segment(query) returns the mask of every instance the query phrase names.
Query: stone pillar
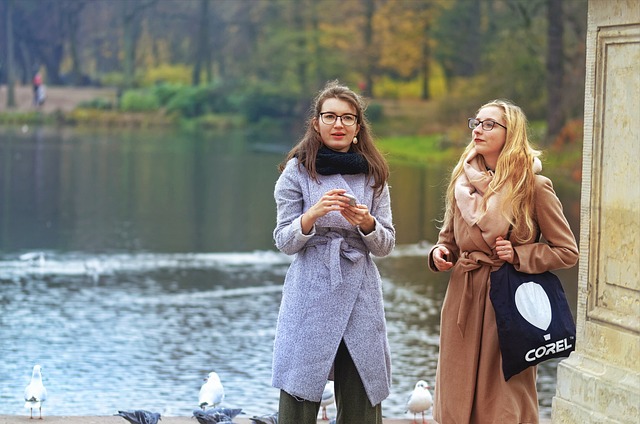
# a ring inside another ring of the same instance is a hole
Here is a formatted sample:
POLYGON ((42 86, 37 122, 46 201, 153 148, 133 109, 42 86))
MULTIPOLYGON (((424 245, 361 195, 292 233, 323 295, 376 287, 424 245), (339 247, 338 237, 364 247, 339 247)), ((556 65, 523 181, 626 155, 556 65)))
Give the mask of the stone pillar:
POLYGON ((595 423, 640 423, 640 0, 589 0, 588 14, 583 165, 576 351, 558 365, 557 392, 553 399, 552 422, 584 424, 595 423))

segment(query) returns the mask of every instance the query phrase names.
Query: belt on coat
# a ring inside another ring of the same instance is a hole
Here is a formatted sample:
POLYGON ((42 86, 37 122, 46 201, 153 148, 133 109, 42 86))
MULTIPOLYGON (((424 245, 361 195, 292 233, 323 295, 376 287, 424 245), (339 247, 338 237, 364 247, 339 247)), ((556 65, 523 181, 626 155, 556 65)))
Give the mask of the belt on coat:
POLYGON ((490 272, 494 267, 497 269, 503 261, 497 261, 485 253, 478 251, 464 251, 455 265, 460 267, 464 273, 464 284, 457 317, 457 325, 461 333, 462 337, 464 337, 466 325, 468 317, 468 313, 473 303, 474 294, 473 279, 473 272, 481 268, 483 274, 478 277, 485 280, 489 277, 490 272))
POLYGON ((325 251, 326 259, 329 268, 331 285, 332 289, 337 287, 343 283, 341 264, 340 257, 344 258, 355 263, 364 257, 367 250, 365 245, 359 237, 345 237, 339 232, 330 231, 322 235, 315 235, 312 239, 307 242, 306 247, 326 245, 325 251))

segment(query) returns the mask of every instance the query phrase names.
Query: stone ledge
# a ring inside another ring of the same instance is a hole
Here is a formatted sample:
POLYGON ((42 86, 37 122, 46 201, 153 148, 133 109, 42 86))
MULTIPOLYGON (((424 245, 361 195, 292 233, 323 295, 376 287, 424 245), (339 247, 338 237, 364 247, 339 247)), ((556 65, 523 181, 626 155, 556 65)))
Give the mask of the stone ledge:
POLYGON ((560 423, 600 424, 605 423, 624 423, 637 424, 640 416, 640 374, 631 370, 620 368, 594 359, 574 351, 570 357, 559 363, 558 367, 557 388, 556 395, 553 399, 553 420, 560 423))
MULTIPOLYGON (((30 423, 34 424, 38 423, 61 424, 128 424, 125 420, 118 416, 48 416, 44 415, 42 421, 36 419, 32 420, 27 416, 16 416, 0 415, 0 424, 19 424, 30 423)), ((196 422, 190 417, 163 417, 160 424, 193 424, 196 422)), ((411 424, 414 420, 405 418, 395 419, 390 418, 382 420, 384 424, 411 424)), ((234 422, 238 424, 251 424, 250 418, 241 418, 235 417, 234 422)), ((539 424, 551 424, 550 419, 541 419, 539 424)), ((317 420, 318 424, 327 424, 329 421, 317 420)), ((426 424, 436 424, 434 420, 428 419, 426 424)), ((420 419, 418 419, 417 423, 420 423, 420 419)))

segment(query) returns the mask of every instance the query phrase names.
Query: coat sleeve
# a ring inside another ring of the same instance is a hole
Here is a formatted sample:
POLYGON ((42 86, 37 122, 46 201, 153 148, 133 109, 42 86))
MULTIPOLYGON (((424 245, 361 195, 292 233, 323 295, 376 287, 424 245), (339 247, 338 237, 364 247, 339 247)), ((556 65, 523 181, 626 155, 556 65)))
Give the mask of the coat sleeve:
POLYGON ((556 269, 569 268, 575 265, 578 259, 578 250, 575 238, 564 215, 562 205, 555 193, 551 180, 542 176, 536 176, 535 205, 535 218, 542 236, 546 242, 537 242, 514 247, 518 260, 514 267, 519 271, 527 273, 540 273, 556 269))
POLYGON ((440 271, 436 267, 433 261, 433 252, 437 247, 442 246, 446 247, 450 253, 449 261, 455 264, 459 256, 459 248, 455 239, 453 227, 453 223, 456 217, 452 217, 449 222, 442 227, 439 233, 438 241, 429 252, 428 257, 428 265, 431 270, 436 272, 440 271))
POLYGON ((379 257, 385 256, 391 253, 395 245, 395 229, 392 222, 392 214, 389 187, 386 183, 380 194, 373 197, 372 207, 370 211, 376 222, 375 223, 374 231, 366 235, 358 230, 365 244, 372 254, 379 257))
POLYGON ((309 235, 305 235, 302 231, 301 224, 301 217, 304 205, 303 192, 300 180, 300 172, 297 165, 297 160, 292 159, 287 165, 278 179, 275 186, 274 193, 277 211, 276 227, 274 230, 273 235, 276 247, 285 254, 292 255, 298 253, 312 237, 315 233, 315 225, 309 235))

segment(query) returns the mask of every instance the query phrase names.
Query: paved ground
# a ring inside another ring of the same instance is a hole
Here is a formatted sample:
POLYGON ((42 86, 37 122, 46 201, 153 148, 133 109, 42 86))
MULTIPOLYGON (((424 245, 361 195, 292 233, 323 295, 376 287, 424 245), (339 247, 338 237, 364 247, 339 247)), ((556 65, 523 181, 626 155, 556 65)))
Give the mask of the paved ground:
MULTIPOLYGON (((19 424, 30 423, 34 424, 42 422, 46 424, 128 424, 123 418, 116 416, 94 416, 84 417, 44 416, 42 421, 36 419, 31 421, 28 415, 26 416, 0 416, 0 424, 19 424)), ((159 424, 195 424, 196 422, 193 418, 187 417, 163 417, 159 424)), ((412 424, 412 419, 385 419, 383 424, 412 424)), ((242 424, 251 424, 250 418, 240 418, 236 417, 233 423, 242 424)), ((318 423, 328 424, 328 421, 318 420, 318 423)), ((431 420, 427 424, 434 424, 431 420)))
MULTIPOLYGON (((76 416, 72 417, 56 416, 44 416, 43 422, 37 419, 31 421, 28 416, 4 416, 0 415, 0 424, 21 424, 30 423, 34 424, 42 422, 48 424, 128 424, 123 418, 116 416, 94 416, 82 417, 76 416)), ((193 424, 197 422, 189 417, 163 417, 160 424, 193 424)), ((383 424, 412 424, 412 419, 385 419, 383 424)), ((237 418, 233 421, 238 424, 251 424, 250 418, 237 418)), ((541 419, 539 424, 551 424, 551 419, 541 419)), ((328 421, 318 420, 318 424, 327 424, 328 421)), ((436 424, 431 420, 426 420, 425 424, 436 424)), ((417 423, 420 424, 422 420, 418 419, 417 423)))
MULTIPOLYGON (((50 113, 59 110, 63 112, 68 112, 74 109, 80 102, 92 100, 99 97, 114 101, 116 96, 116 90, 112 88, 67 87, 47 87, 46 92, 46 100, 41 110, 46 113, 50 113)), ((18 112, 26 112, 36 110, 36 108, 33 104, 33 92, 31 86, 16 86, 15 91, 16 107, 10 110, 18 112)), ((7 88, 5 84, 0 87, 0 113, 7 111, 7 88)))

